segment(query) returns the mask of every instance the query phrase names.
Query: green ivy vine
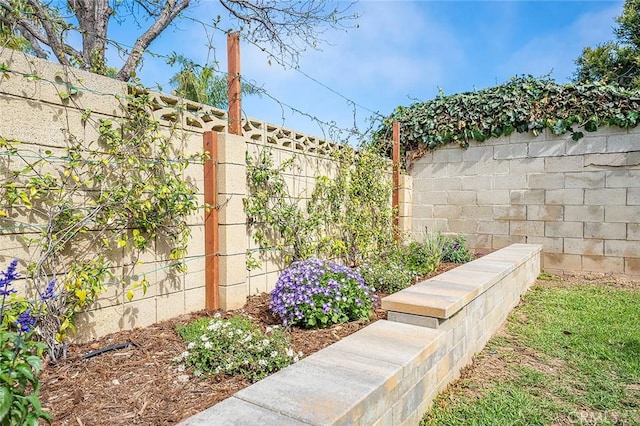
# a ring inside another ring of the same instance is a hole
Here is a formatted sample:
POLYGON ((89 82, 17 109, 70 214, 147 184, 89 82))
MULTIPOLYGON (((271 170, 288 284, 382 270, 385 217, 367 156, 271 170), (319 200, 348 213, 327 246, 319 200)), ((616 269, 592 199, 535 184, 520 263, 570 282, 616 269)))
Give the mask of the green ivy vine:
POLYGON ((596 83, 584 84, 559 84, 548 77, 519 76, 513 78, 504 84, 483 90, 446 96, 442 94, 431 101, 416 103, 408 107, 399 106, 383 123, 376 133, 374 138, 382 151, 388 151, 387 140, 391 139, 391 128, 393 121, 399 121, 401 130, 401 147, 405 154, 411 153, 412 160, 421 157, 424 152, 452 143, 466 149, 472 140, 482 142, 488 139, 518 133, 530 132, 536 135, 546 129, 557 135, 570 133, 574 142, 585 136, 582 131, 593 132, 603 126, 634 127, 638 125, 640 116, 640 93, 628 91, 615 86, 596 83))
MULTIPOLYGON (((167 246, 168 267, 183 271, 183 261, 190 236, 187 217, 198 209, 195 187, 186 181, 183 173, 190 161, 203 161, 201 156, 185 157, 173 144, 175 129, 162 129, 150 113, 153 109, 152 100, 146 91, 132 87, 129 96, 120 97, 125 114, 122 118, 109 119, 97 117, 88 109, 82 116, 82 125, 96 127, 99 137, 95 140, 85 141, 67 131, 66 148, 34 150, 21 142, 0 138, 0 158, 7 158, 12 175, 0 182, 0 195, 3 201, 0 211, 0 226, 11 224, 31 230, 20 239, 32 255, 28 262, 28 280, 33 293, 41 294, 49 282, 55 280, 56 299, 48 302, 46 315, 41 319, 40 336, 49 348, 49 355, 54 360, 64 354, 69 332, 74 332, 76 315, 92 305, 106 289, 108 283, 125 287, 126 297, 131 300, 137 287, 145 292, 149 282, 145 276, 136 274, 139 256, 147 250, 157 250, 153 244, 167 246), (114 267, 123 267, 123 274, 114 275, 114 267)), ((72 100, 77 93, 77 89, 61 91, 61 100, 72 100)))

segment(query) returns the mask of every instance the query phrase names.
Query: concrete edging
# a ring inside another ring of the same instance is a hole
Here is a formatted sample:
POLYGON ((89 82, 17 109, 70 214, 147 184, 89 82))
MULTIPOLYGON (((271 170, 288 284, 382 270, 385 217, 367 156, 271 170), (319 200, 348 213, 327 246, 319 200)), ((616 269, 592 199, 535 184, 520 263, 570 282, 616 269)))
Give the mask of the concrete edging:
POLYGON ((409 303, 406 296, 395 296, 404 292, 415 296, 416 291, 410 288, 385 298, 382 304, 395 308, 406 307, 409 312, 395 310, 399 315, 395 321, 381 320, 235 394, 231 397, 183 421, 180 425, 261 425, 269 423, 280 425, 417 425, 437 394, 459 375, 461 368, 472 362, 472 356, 480 351, 540 272, 540 245, 515 244, 419 284, 425 288, 416 298, 417 308, 409 303), (443 283, 451 283, 452 293, 436 295, 426 290, 440 291, 443 283), (436 309, 427 305, 429 300, 437 305, 436 309), (459 284, 470 284, 463 291, 459 284), (435 314, 439 316, 423 316, 419 313, 435 314), (443 309, 442 299, 449 309, 443 309))

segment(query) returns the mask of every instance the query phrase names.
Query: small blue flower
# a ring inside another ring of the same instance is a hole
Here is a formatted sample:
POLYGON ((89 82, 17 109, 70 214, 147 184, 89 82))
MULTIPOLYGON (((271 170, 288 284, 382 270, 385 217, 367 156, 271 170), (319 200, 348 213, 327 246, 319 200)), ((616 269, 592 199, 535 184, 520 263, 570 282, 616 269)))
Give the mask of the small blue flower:
POLYGON ((56 285, 55 279, 52 279, 47 286, 41 296, 41 300, 44 301, 50 300, 55 298, 56 296, 54 292, 55 288, 55 283, 56 285))
POLYGON ((31 315, 31 309, 28 309, 23 312, 15 322, 16 327, 17 327, 19 332, 26 333, 30 332, 34 326, 36 322, 36 318, 31 315))
POLYGON ((9 265, 6 272, 0 271, 0 296, 7 296, 18 291, 15 290, 10 288, 13 281, 21 277, 16 271, 18 260, 14 259, 9 265))
POLYGON ((271 294, 270 309, 281 318, 284 324, 295 324, 310 325, 319 324, 319 320, 326 321, 326 315, 335 314, 343 321, 347 319, 356 319, 367 314, 373 308, 375 298, 374 289, 366 284, 359 273, 348 267, 332 262, 315 259, 309 259, 302 261, 294 262, 290 267, 281 273, 271 294))

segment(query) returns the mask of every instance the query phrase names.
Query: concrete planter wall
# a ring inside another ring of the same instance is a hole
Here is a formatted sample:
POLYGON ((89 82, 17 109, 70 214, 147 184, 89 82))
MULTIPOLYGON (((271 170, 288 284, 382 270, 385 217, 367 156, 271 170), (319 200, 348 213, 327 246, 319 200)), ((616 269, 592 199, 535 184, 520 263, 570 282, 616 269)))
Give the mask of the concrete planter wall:
POLYGON ((417 425, 437 394, 458 376, 462 367, 471 363, 473 355, 481 350, 538 275, 540 268, 540 245, 515 244, 382 299, 382 306, 389 310, 389 321, 381 320, 235 394, 230 398, 182 422, 183 426, 222 424, 227 425, 372 425, 383 426, 417 425))

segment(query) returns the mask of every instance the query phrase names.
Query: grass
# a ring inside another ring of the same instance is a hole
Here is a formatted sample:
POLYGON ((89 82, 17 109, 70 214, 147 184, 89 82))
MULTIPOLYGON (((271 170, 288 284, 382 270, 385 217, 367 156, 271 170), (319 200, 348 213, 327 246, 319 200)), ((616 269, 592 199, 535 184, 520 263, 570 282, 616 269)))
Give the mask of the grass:
POLYGON ((421 425, 535 425, 568 424, 591 425, 640 425, 640 290, 620 289, 606 283, 599 285, 586 283, 568 286, 560 284, 557 278, 545 276, 524 298, 524 302, 509 317, 505 331, 491 339, 484 351, 477 357, 472 368, 466 371, 460 380, 437 398, 432 409, 422 419, 421 425))

